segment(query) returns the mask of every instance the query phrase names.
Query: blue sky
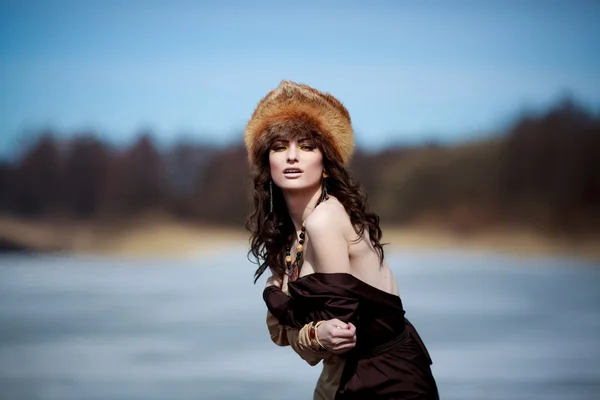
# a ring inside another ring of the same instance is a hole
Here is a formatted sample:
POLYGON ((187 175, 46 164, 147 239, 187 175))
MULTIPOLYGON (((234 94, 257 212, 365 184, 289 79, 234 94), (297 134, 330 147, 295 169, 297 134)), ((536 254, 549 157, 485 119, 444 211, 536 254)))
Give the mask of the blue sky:
POLYGON ((240 140, 243 128, 259 99, 283 79, 303 82, 336 95, 350 110, 359 146, 376 147, 392 142, 455 141, 487 134, 502 127, 524 109, 542 109, 557 101, 562 93, 570 93, 587 106, 600 110, 600 1, 407 1, 230 1, 58 1, 0 1, 0 156, 11 154, 29 133, 48 127, 67 136, 80 131, 96 131, 101 137, 116 143, 129 143, 141 130, 151 130, 159 142, 168 144, 181 138, 221 143, 240 140))

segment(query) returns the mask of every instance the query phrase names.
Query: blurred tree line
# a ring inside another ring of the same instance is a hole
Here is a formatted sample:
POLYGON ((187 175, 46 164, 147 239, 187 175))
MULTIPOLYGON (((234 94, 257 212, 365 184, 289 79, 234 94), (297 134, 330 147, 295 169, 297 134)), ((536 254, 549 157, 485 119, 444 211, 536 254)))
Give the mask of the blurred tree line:
MULTIPOLYGON (((369 195, 370 207, 379 214, 384 224, 406 224, 415 223, 441 225, 464 231, 507 225, 530 227, 557 233, 600 231, 600 119, 568 99, 541 115, 524 116, 502 135, 480 141, 453 146, 425 145, 409 147, 394 146, 373 154, 357 151, 350 166, 354 177, 363 184, 369 195)), ((35 218, 59 215, 69 218, 120 221, 148 212, 159 211, 187 221, 202 223, 242 226, 251 207, 249 178, 245 150, 242 144, 221 148, 192 143, 181 143, 171 148, 159 151, 148 134, 143 135, 129 148, 117 148, 101 141, 94 134, 83 134, 68 140, 59 140, 48 131, 25 150, 16 162, 0 164, 0 213, 35 218)))

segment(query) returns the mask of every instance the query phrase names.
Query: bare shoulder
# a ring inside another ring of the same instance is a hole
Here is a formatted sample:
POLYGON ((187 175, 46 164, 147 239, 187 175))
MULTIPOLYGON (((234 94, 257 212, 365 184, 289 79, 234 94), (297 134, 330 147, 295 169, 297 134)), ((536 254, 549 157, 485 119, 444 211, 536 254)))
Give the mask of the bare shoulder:
POLYGON ((344 232, 346 226, 350 224, 350 220, 342 204, 331 195, 329 199, 319 204, 307 218, 305 222, 306 231, 309 240, 307 250, 306 257, 311 258, 315 272, 330 273, 350 273, 349 246, 344 232))
POLYGON ((306 220, 305 224, 307 232, 317 233, 326 232, 338 232, 343 231, 346 225, 350 223, 350 220, 343 206, 335 197, 331 196, 329 199, 319 204, 306 220))

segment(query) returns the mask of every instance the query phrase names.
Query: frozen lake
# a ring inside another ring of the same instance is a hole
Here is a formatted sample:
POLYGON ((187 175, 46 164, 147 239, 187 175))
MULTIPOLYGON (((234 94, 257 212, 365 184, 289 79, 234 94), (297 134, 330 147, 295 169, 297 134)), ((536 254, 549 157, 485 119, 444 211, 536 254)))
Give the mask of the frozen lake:
MULTIPOLYGON (((251 284, 255 266, 247 261, 245 248, 233 248, 225 254, 188 260, 153 259, 148 261, 79 257, 0 257, 0 399, 120 399, 310 399, 321 367, 310 367, 289 348, 279 348, 270 341, 265 324, 266 309, 261 297, 265 276, 255 285, 251 284)), ((408 318, 415 324, 432 355, 434 372, 443 400, 502 400, 515 399, 564 400, 597 399, 600 391, 600 268, 590 262, 551 258, 538 259, 512 257, 500 254, 423 251, 387 252, 388 261, 396 274, 408 318)))

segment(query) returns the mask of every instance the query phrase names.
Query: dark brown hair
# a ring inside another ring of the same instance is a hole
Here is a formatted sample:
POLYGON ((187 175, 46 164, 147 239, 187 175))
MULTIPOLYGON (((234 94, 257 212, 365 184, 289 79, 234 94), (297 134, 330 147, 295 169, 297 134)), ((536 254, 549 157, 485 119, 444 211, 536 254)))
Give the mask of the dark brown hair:
POLYGON ((324 169, 328 175, 326 182, 328 194, 335 196, 344 207, 350 218, 351 222, 360 238, 367 229, 370 240, 377 252, 382 264, 384 256, 383 246, 380 242, 382 234, 379 224, 379 217, 374 213, 368 211, 367 196, 360 184, 352 179, 343 164, 341 158, 327 142, 309 126, 301 122, 295 125, 292 120, 283 133, 280 129, 265 132, 261 148, 256 150, 261 154, 258 165, 252 171, 254 209, 246 223, 246 228, 251 232, 249 260, 251 255, 259 266, 254 275, 255 283, 269 266, 275 276, 283 276, 285 268, 283 257, 285 246, 290 243, 295 236, 296 232, 281 191, 276 185, 272 184, 273 200, 270 194, 271 177, 269 163, 270 146, 276 139, 310 138, 323 154, 324 169), (273 204, 273 212, 269 213, 271 200, 273 204))

